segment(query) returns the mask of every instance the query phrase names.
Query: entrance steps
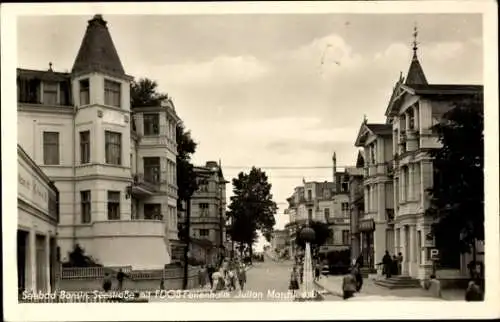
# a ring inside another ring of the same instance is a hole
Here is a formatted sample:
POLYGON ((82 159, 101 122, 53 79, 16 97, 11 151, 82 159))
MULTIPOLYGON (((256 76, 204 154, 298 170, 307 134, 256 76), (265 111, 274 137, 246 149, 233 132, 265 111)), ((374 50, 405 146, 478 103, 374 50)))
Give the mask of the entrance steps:
POLYGON ((367 278, 372 274, 376 274, 377 272, 377 270, 373 268, 363 267, 360 270, 360 272, 363 277, 363 278, 367 278))
POLYGON ((390 289, 396 289, 417 288, 421 288, 420 281, 417 279, 413 278, 409 276, 393 276, 393 277, 386 279, 385 278, 377 280, 374 283, 379 286, 390 289))

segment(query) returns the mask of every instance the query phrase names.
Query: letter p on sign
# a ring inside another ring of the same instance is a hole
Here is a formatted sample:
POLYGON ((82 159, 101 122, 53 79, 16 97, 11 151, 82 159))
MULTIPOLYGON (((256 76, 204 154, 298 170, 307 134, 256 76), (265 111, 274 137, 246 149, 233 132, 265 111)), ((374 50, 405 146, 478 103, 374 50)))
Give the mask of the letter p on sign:
POLYGON ((438 260, 439 258, 439 250, 435 248, 434 248, 430 250, 430 259, 433 260, 438 260))

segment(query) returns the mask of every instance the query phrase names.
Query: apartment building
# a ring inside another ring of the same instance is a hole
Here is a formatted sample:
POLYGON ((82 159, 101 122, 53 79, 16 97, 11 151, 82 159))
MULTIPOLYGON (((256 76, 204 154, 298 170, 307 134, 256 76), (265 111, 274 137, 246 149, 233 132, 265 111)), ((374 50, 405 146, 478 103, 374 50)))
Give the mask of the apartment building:
POLYGON ((171 240, 177 239, 176 204, 177 196, 175 127, 179 121, 172 101, 168 100, 158 106, 131 108, 130 85, 133 78, 125 73, 107 26, 101 15, 96 15, 89 21, 71 73, 54 72, 51 63, 48 70, 34 70, 18 69, 17 76, 18 102, 18 142, 32 159, 55 184, 60 194, 60 219, 58 229, 58 243, 63 262, 76 244, 82 245, 86 253, 105 266, 130 265, 135 268, 162 268, 171 261, 171 240))
MULTIPOLYGON (((221 164, 214 161, 209 161, 203 166, 195 166, 194 170, 198 179, 199 188, 193 195, 191 199, 190 232, 192 243, 191 248, 198 249, 202 260, 208 263, 215 263, 221 254, 225 253, 226 231, 226 185, 228 182, 224 179, 221 164)), ((180 221, 185 225, 185 213, 180 221)))
MULTIPOLYGON (((391 126, 393 139, 392 153, 394 161, 394 175, 393 179, 395 212, 394 227, 394 253, 402 252, 403 258, 403 274, 422 279, 428 277, 432 270, 432 263, 430 259, 430 250, 435 246, 430 231, 433 219, 424 214, 429 205, 429 197, 427 189, 432 187, 435 173, 429 151, 441 147, 436 134, 431 128, 441 119, 443 114, 453 108, 454 103, 483 91, 483 86, 469 85, 429 84, 417 56, 417 49, 414 45, 413 52, 413 57, 405 80, 401 75, 396 83, 386 111, 387 123, 391 126)), ((458 273, 464 271, 466 257, 457 253, 453 254, 441 253, 440 267, 454 270, 458 273)))
POLYGON ((358 228, 362 255, 366 265, 371 268, 374 268, 375 263, 379 263, 387 250, 393 253, 394 245, 394 211, 393 188, 393 166, 392 143, 392 124, 380 124, 368 123, 366 118, 361 125, 355 142, 355 146, 364 149, 364 173, 363 177, 364 195, 364 213, 358 228))
MULTIPOLYGON (((349 169, 349 180, 350 192, 349 190, 350 218, 351 244, 351 259, 354 260, 358 259, 359 255, 366 253, 369 248, 367 243, 364 243, 362 248, 360 227, 370 227, 365 223, 370 221, 370 219, 367 220, 364 215, 364 187, 363 183, 364 173, 364 167, 365 163, 364 158, 364 149, 358 152, 356 163, 355 167, 349 169)), ((373 267, 373 257, 363 257, 365 267, 373 267)), ((367 241, 368 239, 364 237, 363 241, 367 241)))
POLYGON ((271 243, 271 249, 278 252, 278 254, 282 253, 287 247, 288 241, 288 234, 287 230, 273 230, 272 234, 271 243))
POLYGON ((50 292, 56 289, 56 275, 58 267, 57 250, 57 225, 59 218, 59 192, 53 183, 41 170, 22 148, 19 144, 17 148, 18 158, 18 181, 17 248, 18 289, 20 293, 24 291, 40 292, 50 292))
POLYGON ((308 221, 313 221, 322 222, 329 225, 332 232, 332 236, 323 247, 323 251, 329 251, 340 246, 346 246, 350 245, 350 227, 349 192, 349 174, 345 171, 338 171, 336 165, 336 157, 335 152, 332 159, 333 163, 333 181, 317 182, 309 182, 303 181, 303 185, 295 188, 292 196, 287 199, 289 205, 287 211, 290 217, 290 222, 286 226, 290 236, 290 254, 296 254, 295 240, 300 228, 308 221))

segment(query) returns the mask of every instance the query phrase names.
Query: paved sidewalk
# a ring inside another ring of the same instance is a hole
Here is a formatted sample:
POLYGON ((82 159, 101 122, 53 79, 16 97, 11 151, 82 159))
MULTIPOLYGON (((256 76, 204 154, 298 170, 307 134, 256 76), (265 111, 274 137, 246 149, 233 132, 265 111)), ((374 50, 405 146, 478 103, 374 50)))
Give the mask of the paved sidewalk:
MULTIPOLYGON (((427 301, 431 300, 438 301, 447 300, 445 299, 440 299, 432 297, 430 293, 424 289, 420 288, 404 289, 388 289, 375 285, 374 280, 364 278, 363 282, 363 286, 360 293, 356 293, 355 297, 361 300, 400 300, 427 301)), ((331 293, 341 297, 342 295, 342 282, 343 276, 327 276, 323 275, 320 279, 321 280, 314 282, 319 286, 331 293)))

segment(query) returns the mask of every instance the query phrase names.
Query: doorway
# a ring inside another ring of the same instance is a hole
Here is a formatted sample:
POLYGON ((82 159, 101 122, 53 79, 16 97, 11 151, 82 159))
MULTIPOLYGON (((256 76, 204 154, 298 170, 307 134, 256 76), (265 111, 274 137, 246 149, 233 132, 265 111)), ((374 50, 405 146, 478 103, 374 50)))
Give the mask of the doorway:
POLYGON ((21 294, 26 288, 26 264, 27 248, 28 232, 20 230, 17 230, 17 262, 18 284, 18 293, 21 294))

